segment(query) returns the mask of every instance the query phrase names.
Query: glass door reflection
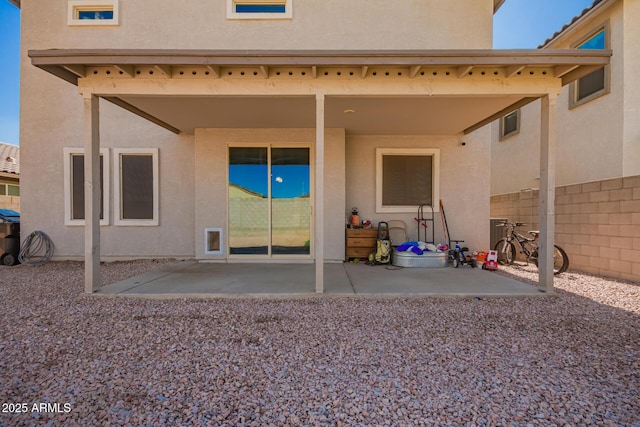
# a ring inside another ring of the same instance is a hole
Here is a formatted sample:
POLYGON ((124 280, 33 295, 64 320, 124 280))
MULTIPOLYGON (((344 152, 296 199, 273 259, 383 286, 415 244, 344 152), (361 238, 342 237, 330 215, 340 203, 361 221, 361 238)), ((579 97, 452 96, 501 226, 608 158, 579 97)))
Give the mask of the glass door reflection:
POLYGON ((309 148, 288 148, 273 147, 271 151, 271 249, 273 255, 310 255, 311 217, 310 192, 310 165, 309 148))

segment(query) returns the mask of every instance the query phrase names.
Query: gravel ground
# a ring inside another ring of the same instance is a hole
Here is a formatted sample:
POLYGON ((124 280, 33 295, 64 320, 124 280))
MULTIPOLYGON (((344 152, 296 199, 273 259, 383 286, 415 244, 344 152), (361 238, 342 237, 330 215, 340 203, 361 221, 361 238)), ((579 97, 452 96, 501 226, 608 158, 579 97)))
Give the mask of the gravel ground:
MULTIPOLYGON (((396 299, 314 298, 287 300, 230 299, 210 300, 142 300, 119 298, 99 298, 83 295, 83 268, 81 263, 53 262, 41 267, 0 267, 0 426, 39 425, 124 425, 147 426, 180 425, 304 425, 553 426, 612 425, 640 426, 640 286, 569 272, 557 278, 558 293, 550 297, 501 299, 449 298, 396 299)), ((150 270, 168 261, 140 261, 106 264, 102 271, 106 283, 150 270)), ((511 268, 503 274, 532 277, 534 269, 511 268)))

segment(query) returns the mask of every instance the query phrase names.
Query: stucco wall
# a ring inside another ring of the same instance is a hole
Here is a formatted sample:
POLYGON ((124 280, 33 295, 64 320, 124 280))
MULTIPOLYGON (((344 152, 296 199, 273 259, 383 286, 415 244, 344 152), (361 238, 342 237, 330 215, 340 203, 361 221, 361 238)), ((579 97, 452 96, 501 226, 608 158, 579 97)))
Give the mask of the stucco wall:
MULTIPOLYGON (((129 147, 159 147, 159 179, 160 225, 155 227, 131 227, 114 225, 113 150, 110 150, 111 162, 111 191, 108 195, 111 217, 111 225, 101 227, 101 253, 105 259, 154 256, 177 257, 193 256, 194 238, 192 231, 194 219, 193 162, 193 136, 177 136, 101 99, 101 146, 111 149, 129 147)), ((55 258, 80 258, 84 252, 84 226, 64 226, 64 186, 63 147, 82 147, 82 96, 67 93, 73 86, 52 80, 49 84, 49 92, 59 96, 65 108, 41 108, 36 104, 34 108, 22 107, 23 123, 39 123, 43 126, 21 126, 22 171, 21 178, 21 231, 26 234, 36 230, 45 231, 52 239, 56 247, 55 258)), ((39 89, 23 83, 22 91, 29 94, 31 100, 41 98, 35 93, 39 89)))
MULTIPOLYGON (((440 197, 443 202, 452 239, 464 239, 467 246, 472 250, 487 250, 489 245, 489 178, 488 169, 490 164, 489 139, 489 129, 485 128, 466 136, 347 136, 346 152, 347 166, 347 181, 346 210, 343 215, 349 215, 351 207, 358 207, 361 219, 370 219, 376 224, 380 221, 401 220, 405 222, 410 239, 417 239, 418 230, 415 218, 419 212, 411 213, 376 213, 375 204, 376 158, 376 148, 440 148, 440 197), (463 147, 461 141, 467 142, 463 147)), ((436 211, 434 225, 435 239, 436 243, 445 243, 443 228, 440 213, 436 211)), ((424 240, 424 234, 422 230, 420 238, 424 240)), ((430 239, 431 230, 427 230, 430 239)))
MULTIPOLYGON (((610 67, 610 92, 574 108, 569 108, 570 85, 564 87, 557 101, 556 185, 566 185, 638 174, 633 167, 640 162, 638 145, 640 128, 636 102, 630 99, 628 93, 638 93, 640 86, 626 71, 628 60, 639 62, 640 53, 627 47, 633 39, 626 38, 630 32, 637 38, 639 32, 625 30, 628 26, 623 24, 622 1, 617 3, 573 29, 571 34, 548 48, 568 48, 603 23, 608 23, 613 54, 610 67)), ((521 133, 499 141, 499 121, 492 123, 492 153, 493 163, 491 185, 491 194, 501 194, 539 187, 539 157, 540 135, 540 102, 536 101, 521 109, 521 133)), ((631 13, 625 10, 625 16, 631 13)))
POLYGON ((405 49, 492 48, 493 0, 460 0, 444 2, 440 0, 396 0, 392 2, 363 0, 293 0, 293 20, 227 20, 226 15, 227 0, 190 0, 186 2, 176 2, 172 0, 155 0, 151 2, 131 0, 119 0, 120 26, 110 28, 86 27, 68 27, 67 22, 67 0, 32 0, 22 3, 23 29, 31 34, 29 45, 33 48, 119 48, 258 49, 405 49))
POLYGON ((638 101, 640 97, 640 84, 636 76, 640 67, 640 30, 638 23, 640 19, 640 3, 636 0, 625 0, 623 22, 624 40, 623 53, 624 69, 623 74, 626 79, 624 89, 624 101, 623 105, 624 115, 624 130, 623 138, 624 142, 623 175, 627 176, 640 175, 640 106, 638 101))
MULTIPOLYGON (((255 143, 260 144, 303 144, 310 145, 312 159, 314 151, 315 129, 196 129, 195 155, 196 193, 195 253, 197 258, 202 259, 220 260, 228 257, 226 250, 228 239, 227 196, 227 148, 229 144, 255 143), (221 255, 204 255, 204 232, 205 228, 223 228, 223 246, 226 252, 221 255)), ((344 260, 344 216, 343 212, 345 204, 345 138, 343 129, 326 129, 325 134, 325 221, 324 226, 325 260, 344 260)))

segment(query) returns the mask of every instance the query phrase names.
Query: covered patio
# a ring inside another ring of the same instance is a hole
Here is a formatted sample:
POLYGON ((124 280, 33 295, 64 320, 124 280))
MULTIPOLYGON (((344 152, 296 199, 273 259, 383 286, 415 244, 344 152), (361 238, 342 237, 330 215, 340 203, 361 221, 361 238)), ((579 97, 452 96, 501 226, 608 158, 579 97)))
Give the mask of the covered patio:
MULTIPOLYGON (((105 286, 98 290, 96 295, 105 296, 156 298, 215 298, 238 297, 267 297, 278 298, 315 296, 315 269, 313 264, 291 264, 201 263, 191 260, 168 265, 160 269, 113 284, 105 286)), ((360 263, 326 263, 323 270, 325 281, 324 295, 334 297, 408 298, 448 296, 467 297, 520 297, 545 295, 537 287, 493 272, 466 267, 456 268, 403 268, 379 266, 370 266, 360 263)))
MULTIPOLYGON (((608 63, 611 50, 573 50, 569 51, 537 50, 507 51, 483 50, 403 51, 202 51, 176 50, 60 50, 29 51, 33 64, 77 86, 84 99, 84 154, 90 161, 84 162, 85 190, 85 293, 105 292, 98 287, 101 255, 99 161, 100 145, 100 124, 99 99, 107 100, 177 134, 197 134, 197 130, 222 128, 247 129, 257 128, 314 129, 315 137, 311 150, 315 160, 312 193, 313 224, 309 258, 314 264, 284 266, 283 261, 259 265, 261 269, 273 269, 275 275, 290 271, 289 279, 276 282, 283 288, 300 284, 302 293, 330 293, 334 284, 343 292, 355 294, 389 292, 395 271, 377 269, 362 271, 358 265, 331 265, 326 256, 327 248, 336 246, 336 218, 325 213, 333 206, 326 199, 331 179, 326 173, 325 132, 342 128, 347 135, 447 135, 459 143, 468 135, 510 112, 537 99, 542 99, 540 159, 540 290, 553 291, 552 255, 554 228, 554 210, 556 122, 555 106, 561 87, 608 63), (331 231, 334 241, 328 242, 327 236, 331 231)), ((253 268, 237 267, 226 258, 227 266, 187 264, 168 274, 191 274, 194 289, 198 290, 198 275, 210 269, 211 280, 227 276, 219 292, 234 293, 233 283, 238 284, 237 294, 263 293, 238 278, 253 268)), ((442 272, 426 274, 405 270, 396 287, 400 294, 419 292, 426 281, 442 272)), ((498 276, 444 269, 456 283, 469 282, 459 291, 471 295, 475 281, 467 273, 484 278, 498 276)), ((168 282, 161 275, 150 281, 157 289, 168 282)), ((439 284, 447 281, 433 280, 433 293, 447 293, 439 284)), ((131 289, 147 289, 134 281, 131 289)), ((474 165, 485 172, 490 165, 474 165)), ((196 244, 196 259, 201 248, 196 244)), ((177 288, 182 281, 172 281, 177 288)))

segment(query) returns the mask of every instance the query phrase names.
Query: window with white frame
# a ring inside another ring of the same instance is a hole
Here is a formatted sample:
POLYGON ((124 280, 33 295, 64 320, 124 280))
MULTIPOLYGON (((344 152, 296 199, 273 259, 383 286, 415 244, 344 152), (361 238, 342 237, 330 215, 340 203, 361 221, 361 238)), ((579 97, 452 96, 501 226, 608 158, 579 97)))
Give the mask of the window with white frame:
POLYGON ((521 110, 518 109, 500 118, 500 139, 504 139, 508 137, 519 133, 520 129, 520 120, 521 110))
MULTIPOLYGON (((572 83, 571 88, 570 107, 577 106, 608 93, 610 85, 609 65, 600 68, 572 83)), ((573 47, 579 49, 607 49, 609 45, 607 26, 605 25, 592 32, 573 47)))
POLYGON ((119 25, 119 15, 118 0, 70 0, 68 3, 68 25, 73 26, 92 26, 119 25))
POLYGON ((158 163, 158 148, 148 149, 114 149, 114 182, 115 192, 114 196, 115 224, 120 225, 145 226, 154 226, 159 224, 159 186, 158 163))
MULTIPOLYGON (((84 225, 85 221, 84 160, 84 150, 80 148, 64 148, 64 187, 65 209, 65 225, 84 225)), ((109 225, 109 210, 108 206, 109 194, 109 162, 108 149, 105 148, 100 150, 100 172, 101 180, 100 184, 101 196, 101 200, 100 225, 109 225)))
POLYGON ((389 148, 377 148, 376 153, 376 212, 383 213, 415 212, 417 206, 424 204, 432 206, 437 210, 439 206, 439 149, 431 149, 409 148, 405 149, 389 148))
POLYGON ((292 4, 293 0, 227 0, 227 19, 292 19, 292 4))

